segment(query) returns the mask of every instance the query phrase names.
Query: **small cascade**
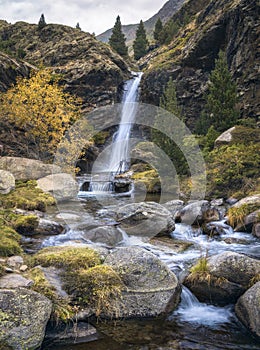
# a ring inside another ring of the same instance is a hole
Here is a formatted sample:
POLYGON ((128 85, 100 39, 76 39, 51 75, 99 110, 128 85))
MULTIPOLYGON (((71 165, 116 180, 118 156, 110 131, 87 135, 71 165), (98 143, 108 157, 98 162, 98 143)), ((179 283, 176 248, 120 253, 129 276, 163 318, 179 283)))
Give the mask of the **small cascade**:
POLYGON ((137 110, 137 104, 139 97, 139 87, 142 76, 143 73, 140 72, 135 74, 134 78, 129 80, 125 83, 122 101, 122 106, 121 119, 118 131, 114 134, 112 146, 107 159, 103 160, 102 167, 97 174, 94 175, 89 186, 89 191, 94 192, 113 192, 113 183, 115 175, 125 172, 129 167, 129 156, 130 152, 129 145, 131 129, 134 123, 137 110))

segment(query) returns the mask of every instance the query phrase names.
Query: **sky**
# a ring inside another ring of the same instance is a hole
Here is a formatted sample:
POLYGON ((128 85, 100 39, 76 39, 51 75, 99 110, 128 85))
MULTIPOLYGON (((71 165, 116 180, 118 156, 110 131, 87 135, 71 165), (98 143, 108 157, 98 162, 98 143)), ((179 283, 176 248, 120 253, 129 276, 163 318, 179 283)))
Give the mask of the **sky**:
POLYGON ((0 0, 0 18, 12 23, 19 21, 25 21, 31 23, 38 23, 41 14, 44 13, 46 23, 55 23, 64 24, 75 27, 78 21, 82 30, 92 33, 99 34, 110 28, 114 25, 117 15, 120 15, 122 24, 127 24, 138 23, 141 19, 146 20, 153 16, 168 0, 79 0, 0 0))

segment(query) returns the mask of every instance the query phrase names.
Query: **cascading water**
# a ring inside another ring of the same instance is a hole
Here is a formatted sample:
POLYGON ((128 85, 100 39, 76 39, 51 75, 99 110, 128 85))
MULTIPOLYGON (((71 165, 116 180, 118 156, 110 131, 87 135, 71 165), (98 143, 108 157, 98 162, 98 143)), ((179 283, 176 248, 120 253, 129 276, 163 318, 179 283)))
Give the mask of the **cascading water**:
POLYGON ((108 154, 108 159, 103 159, 101 168, 93 178, 90 184, 90 192, 106 192, 112 190, 112 184, 114 175, 120 170, 120 172, 124 172, 128 169, 130 149, 129 148, 129 143, 130 135, 133 123, 134 123, 137 109, 137 104, 139 96, 139 87, 142 76, 143 73, 140 72, 135 74, 134 78, 129 80, 125 83, 122 101, 122 108, 120 124, 118 131, 114 135, 111 150, 108 154))

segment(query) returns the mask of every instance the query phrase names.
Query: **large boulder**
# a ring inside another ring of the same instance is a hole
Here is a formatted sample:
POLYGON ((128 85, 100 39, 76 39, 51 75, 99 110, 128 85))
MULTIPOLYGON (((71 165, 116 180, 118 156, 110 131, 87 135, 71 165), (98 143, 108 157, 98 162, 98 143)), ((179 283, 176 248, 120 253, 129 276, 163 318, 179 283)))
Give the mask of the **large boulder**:
POLYGON ((92 241, 90 242, 98 243, 102 243, 106 245, 107 246, 112 247, 114 246, 123 240, 123 235, 121 231, 116 227, 112 225, 110 226, 100 226, 86 231, 82 233, 82 236, 83 240, 92 241))
POLYGON ((249 205, 260 206, 260 194, 254 194, 256 195, 249 196, 242 199, 235 203, 232 207, 239 208, 244 205, 249 205))
POLYGON ((170 235, 175 228, 174 220, 170 212, 160 204, 153 202, 142 202, 136 203, 128 204, 118 209, 115 218, 120 224, 123 230, 124 230, 130 235, 140 236, 147 237, 152 237, 156 235, 170 235))
POLYGON ((0 169, 5 170, 11 172, 14 176, 16 180, 27 180, 38 179, 51 174, 60 172, 60 167, 50 164, 46 164, 41 161, 27 158, 17 157, 0 157, 0 169))
POLYGON ((39 179, 37 182, 38 187, 45 192, 52 194, 58 201, 62 201, 70 199, 76 198, 79 189, 77 183, 71 175, 64 173, 60 173, 58 174, 53 174, 39 179))
POLYGON ((242 323, 255 335, 260 339, 260 282, 257 282, 241 296, 235 306, 235 311, 237 316, 242 323))
POLYGON ((176 276, 167 266, 151 253, 139 247, 122 247, 115 250, 105 258, 105 264, 110 266, 117 272, 124 283, 125 287, 122 293, 122 297, 121 302, 116 304, 117 310, 117 317, 154 317, 160 315, 166 314, 175 309, 180 299, 181 289, 176 276))
POLYGON ((180 222, 188 224, 197 224, 201 225, 201 224, 210 222, 211 221, 215 221, 220 220, 220 212, 214 207, 212 207, 210 203, 206 200, 203 200, 199 201, 191 202, 178 211, 175 215, 175 220, 176 222, 180 222))
POLYGON ((36 292, 22 288, 17 290, 5 289, 0 290, 0 343, 8 349, 19 350, 23 350, 25 349, 32 350, 40 347, 44 338, 46 325, 49 319, 52 309, 52 304, 50 300, 36 292))
MULTIPOLYGON (((0 170, 0 194, 7 194, 11 192, 15 187, 15 178, 11 172, 3 170, 0 170)), ((0 159, 1 161, 1 157, 0 159)))
POLYGON ((197 296, 200 301, 207 302, 212 302, 219 305, 225 305, 231 303, 235 303, 238 299, 248 288, 253 278, 260 273, 260 265, 258 260, 233 252, 224 252, 211 257, 207 261, 207 269, 203 272, 193 272, 185 278, 184 284, 197 296))

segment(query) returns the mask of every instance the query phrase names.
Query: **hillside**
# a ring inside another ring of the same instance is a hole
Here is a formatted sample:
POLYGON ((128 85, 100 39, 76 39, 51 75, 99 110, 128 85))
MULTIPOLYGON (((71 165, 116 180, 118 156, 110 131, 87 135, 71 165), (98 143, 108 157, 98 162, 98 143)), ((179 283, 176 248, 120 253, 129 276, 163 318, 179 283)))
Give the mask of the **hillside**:
POLYGON ((37 25, 20 22, 14 24, 10 24, 5 21, 0 21, 0 65, 1 75, 0 82, 1 90, 6 90, 15 80, 16 76, 28 76, 29 72, 33 65, 37 66, 42 65, 53 68, 54 71, 62 76, 61 82, 67 91, 82 98, 86 108, 91 108, 97 105, 105 105, 117 100, 118 89, 129 74, 128 66, 121 57, 111 50, 109 46, 100 42, 92 35, 68 26, 55 24, 47 24, 43 29, 39 30, 37 25))
POLYGON ((180 28, 178 33, 172 38, 172 42, 147 55, 140 63, 145 72, 142 82, 142 101, 147 103, 158 104, 163 88, 171 76, 176 83, 177 96, 187 118, 188 126, 193 127, 202 110, 205 103, 204 94, 207 88, 209 74, 214 67, 214 63, 220 49, 226 52, 228 62, 233 78, 237 82, 239 97, 239 105, 242 117, 252 117, 256 119, 260 114, 259 72, 257 65, 259 58, 260 31, 259 24, 259 3, 255 0, 189 0, 184 5, 172 18, 173 22, 185 17, 188 22, 180 28))
MULTIPOLYGON (((159 17, 161 19, 163 23, 166 23, 169 18, 181 7, 185 0, 170 0, 165 3, 165 4, 156 14, 149 19, 143 22, 147 33, 148 38, 152 38, 155 24, 159 17)), ((122 25, 122 30, 126 37, 126 40, 127 46, 131 46, 133 41, 135 37, 136 30, 138 26, 138 24, 132 24, 128 25, 122 25)), ((97 39, 105 43, 107 43, 112 33, 112 28, 97 36, 97 39)))

